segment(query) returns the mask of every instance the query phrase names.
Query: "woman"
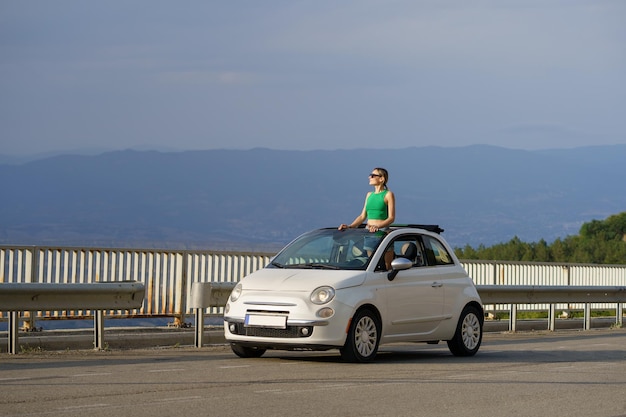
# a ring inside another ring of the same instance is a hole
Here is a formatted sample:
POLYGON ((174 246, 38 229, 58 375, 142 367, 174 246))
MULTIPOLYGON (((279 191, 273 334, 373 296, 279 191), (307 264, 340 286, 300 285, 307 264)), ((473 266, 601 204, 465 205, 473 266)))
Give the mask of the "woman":
POLYGON ((367 218, 367 227, 370 232, 375 232, 392 224, 395 219, 395 195, 387 188, 388 174, 387 170, 383 168, 374 168, 372 173, 369 176, 369 184, 374 187, 374 191, 368 193, 366 197, 362 212, 350 225, 341 224, 338 229, 341 230, 357 227, 363 223, 367 218))
MULTIPOLYGON (((388 174, 386 169, 378 167, 369 175, 369 184, 374 187, 374 191, 367 194, 362 212, 350 225, 341 224, 338 229, 341 230, 357 227, 363 223, 367 218, 367 229, 372 233, 389 226, 395 221, 395 195, 387 188, 388 174)), ((391 269, 391 263, 394 257, 393 250, 387 250, 384 256, 385 266, 387 270, 391 269)))

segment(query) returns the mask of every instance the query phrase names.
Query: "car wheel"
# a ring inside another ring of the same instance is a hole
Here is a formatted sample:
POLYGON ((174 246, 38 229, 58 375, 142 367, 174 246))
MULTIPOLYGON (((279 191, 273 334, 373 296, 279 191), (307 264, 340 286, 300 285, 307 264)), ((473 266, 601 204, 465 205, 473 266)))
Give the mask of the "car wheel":
POLYGON ((377 353, 381 332, 381 326, 379 318, 370 309, 364 309, 358 311, 352 319, 345 346, 339 350, 343 360, 351 362, 368 362, 373 360, 377 353))
POLYGON ((234 353, 238 356, 242 358, 257 358, 262 356, 266 351, 266 349, 260 349, 262 348, 244 346, 235 344, 231 344, 231 348, 234 353))
POLYGON ((478 308, 471 306, 466 306, 461 315, 453 339, 447 341, 448 347, 452 354, 456 356, 472 356, 476 354, 481 344, 483 332, 483 319, 478 308))

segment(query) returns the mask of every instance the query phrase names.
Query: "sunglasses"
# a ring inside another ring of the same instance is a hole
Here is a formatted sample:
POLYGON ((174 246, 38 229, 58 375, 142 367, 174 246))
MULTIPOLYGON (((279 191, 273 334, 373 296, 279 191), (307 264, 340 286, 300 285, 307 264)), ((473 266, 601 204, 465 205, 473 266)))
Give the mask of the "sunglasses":
POLYGON ((369 176, 370 178, 375 177, 382 177, 382 175, 378 174, 374 174, 373 173, 369 174, 369 176))

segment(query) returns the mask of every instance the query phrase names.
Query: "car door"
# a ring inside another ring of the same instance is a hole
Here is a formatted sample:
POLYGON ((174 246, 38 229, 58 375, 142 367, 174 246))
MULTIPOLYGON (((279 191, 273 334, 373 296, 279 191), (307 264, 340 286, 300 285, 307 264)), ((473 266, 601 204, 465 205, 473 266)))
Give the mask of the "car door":
POLYGON ((399 271, 393 280, 387 282, 385 286, 387 311, 385 335, 389 340, 407 338, 411 335, 420 334, 426 334, 435 331, 442 319, 443 313, 444 292, 442 283, 437 279, 437 274, 434 274, 436 267, 425 264, 425 250, 422 240, 419 235, 413 235, 409 237, 404 236, 393 242, 393 246, 396 258, 404 256, 403 249, 407 244, 415 246, 417 252, 412 261, 413 265, 410 269, 399 271))
POLYGON ((432 279, 438 283, 441 287, 444 298, 442 305, 442 315, 444 319, 450 319, 454 317, 456 309, 461 308, 457 305, 455 305, 455 301, 463 297, 459 296, 466 286, 466 273, 455 260, 444 243, 440 240, 433 236, 423 235, 422 242, 424 246, 426 262, 432 266, 432 279))

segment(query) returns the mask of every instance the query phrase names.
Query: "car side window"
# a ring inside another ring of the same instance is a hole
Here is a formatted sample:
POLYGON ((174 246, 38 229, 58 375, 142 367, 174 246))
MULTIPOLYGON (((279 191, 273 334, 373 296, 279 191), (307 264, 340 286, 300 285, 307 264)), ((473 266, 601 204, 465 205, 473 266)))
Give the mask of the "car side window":
POLYGON ((445 247, 439 240, 430 236, 423 236, 423 241, 426 253, 427 260, 429 265, 449 265, 455 263, 445 247))
POLYGON ((411 261, 414 267, 419 266, 425 265, 422 247, 419 238, 415 237, 404 237, 400 239, 395 241, 393 245, 395 257, 402 257, 407 259, 411 261))

